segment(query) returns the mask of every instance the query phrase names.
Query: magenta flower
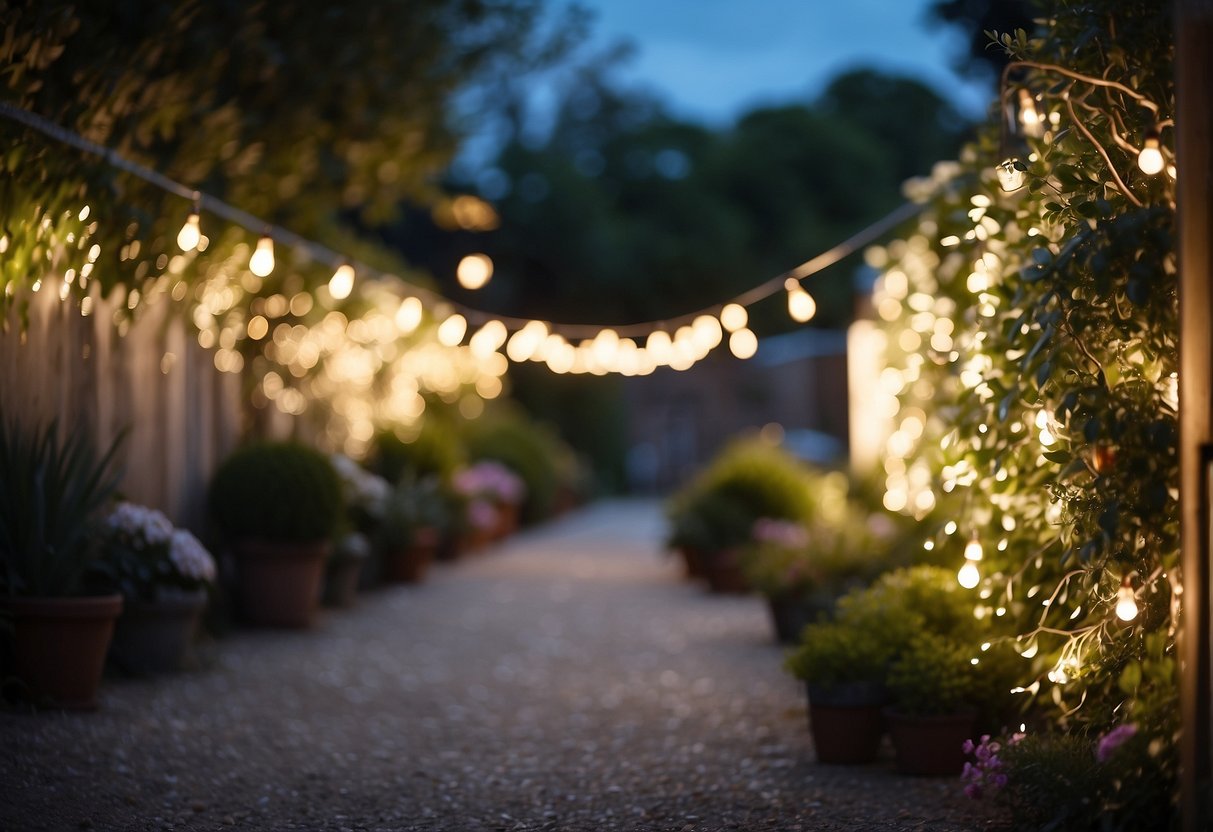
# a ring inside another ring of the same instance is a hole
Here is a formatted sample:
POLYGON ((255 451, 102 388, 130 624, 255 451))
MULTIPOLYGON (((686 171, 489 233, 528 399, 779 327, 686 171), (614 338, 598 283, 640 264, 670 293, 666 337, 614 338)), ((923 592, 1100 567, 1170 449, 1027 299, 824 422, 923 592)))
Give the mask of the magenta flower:
POLYGON ((965 762, 961 776, 961 780, 965 785, 963 790, 965 795, 971 799, 980 799, 987 793, 993 793, 1005 787, 1007 783, 1007 775, 1001 771, 1003 764, 998 756, 1001 746, 998 742, 992 741, 990 735, 983 735, 976 744, 971 740, 966 740, 962 746, 963 753, 974 757, 976 762, 965 762))
POLYGON ((1137 726, 1131 722, 1116 727, 1100 738, 1096 751, 1096 758, 1098 762, 1105 763, 1116 751, 1120 747, 1137 733, 1137 726))

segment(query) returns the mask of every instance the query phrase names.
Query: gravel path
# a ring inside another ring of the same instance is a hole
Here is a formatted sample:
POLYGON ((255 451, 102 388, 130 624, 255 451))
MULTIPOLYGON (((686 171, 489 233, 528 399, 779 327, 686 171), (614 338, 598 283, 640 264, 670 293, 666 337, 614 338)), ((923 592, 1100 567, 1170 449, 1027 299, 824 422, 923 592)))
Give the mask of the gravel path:
POLYGON ((424 586, 384 589, 362 597, 353 611, 329 612, 312 633, 244 631, 222 641, 210 668, 155 680, 107 680, 97 714, 0 712, 0 830, 103 830, 522 830, 979 830, 992 825, 950 779, 911 779, 894 774, 887 747, 874 767, 834 767, 815 764, 800 685, 783 673, 760 599, 714 597, 680 580, 676 563, 659 554, 660 513, 653 502, 601 503, 535 532, 520 535, 502 549, 438 569, 424 586))

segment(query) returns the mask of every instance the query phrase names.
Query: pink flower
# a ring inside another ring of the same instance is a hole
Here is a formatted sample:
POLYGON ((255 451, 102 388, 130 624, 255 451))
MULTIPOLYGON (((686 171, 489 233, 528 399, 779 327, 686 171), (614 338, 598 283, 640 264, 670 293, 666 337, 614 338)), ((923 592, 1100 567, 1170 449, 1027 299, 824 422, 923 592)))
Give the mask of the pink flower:
POLYGON ((1132 723, 1126 723, 1112 729, 1099 740, 1096 752, 1096 758, 1098 762, 1105 763, 1116 751, 1121 746, 1137 733, 1137 726, 1132 723))
POLYGON ((988 792, 996 792, 1007 785, 1007 775, 999 771, 1003 764, 998 756, 1001 746, 998 742, 992 741, 990 735, 983 735, 976 744, 971 740, 966 740, 962 745, 963 752, 974 757, 976 762, 965 762, 961 777, 965 785, 963 790, 965 795, 971 799, 980 799, 988 792))
POLYGON ((808 544, 808 531, 800 524, 790 521, 767 518, 761 518, 755 521, 751 530, 752 539, 760 543, 769 543, 791 548, 802 548, 808 544))

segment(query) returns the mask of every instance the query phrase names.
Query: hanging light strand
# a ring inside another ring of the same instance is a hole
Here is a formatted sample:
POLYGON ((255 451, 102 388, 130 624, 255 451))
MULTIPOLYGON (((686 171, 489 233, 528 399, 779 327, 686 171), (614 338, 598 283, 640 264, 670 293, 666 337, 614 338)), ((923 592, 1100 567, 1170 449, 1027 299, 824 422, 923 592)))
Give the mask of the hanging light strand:
MULTIPOLYGON (((0 116, 37 131, 53 139, 89 154, 101 157, 109 165, 139 178, 169 193, 190 201, 196 211, 205 211, 260 236, 260 240, 306 252, 313 261, 331 264, 334 269, 352 268, 366 280, 399 287, 406 295, 416 297, 429 309, 445 306, 463 316, 469 326, 480 327, 492 320, 500 321, 511 331, 518 331, 533 323, 532 319, 494 314, 451 301, 436 291, 380 271, 280 226, 271 224, 216 197, 188 187, 27 110, 0 101, 0 116)), ((747 307, 785 290, 789 281, 799 281, 816 274, 875 241, 892 229, 920 214, 927 207, 925 201, 906 203, 824 252, 783 273, 769 279, 733 298, 671 318, 621 325, 546 322, 547 329, 568 339, 592 339, 608 327, 622 338, 644 338, 658 331, 674 331, 705 315, 718 315, 725 306, 747 307)))

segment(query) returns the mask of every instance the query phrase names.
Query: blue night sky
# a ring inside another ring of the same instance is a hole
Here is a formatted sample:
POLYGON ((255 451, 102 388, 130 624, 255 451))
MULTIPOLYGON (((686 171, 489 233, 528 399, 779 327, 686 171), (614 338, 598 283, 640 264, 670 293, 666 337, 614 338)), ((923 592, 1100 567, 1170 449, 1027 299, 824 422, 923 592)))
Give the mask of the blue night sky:
POLYGON ((982 116, 993 93, 964 81, 949 69, 949 57, 963 50, 959 34, 925 23, 927 0, 681 0, 580 0, 579 4, 595 12, 594 41, 600 45, 626 38, 635 44, 638 52, 620 75, 623 80, 657 92, 679 115, 714 124, 726 122, 753 105, 802 99, 816 95, 833 76, 861 64, 916 77, 932 85, 970 116, 982 116))

